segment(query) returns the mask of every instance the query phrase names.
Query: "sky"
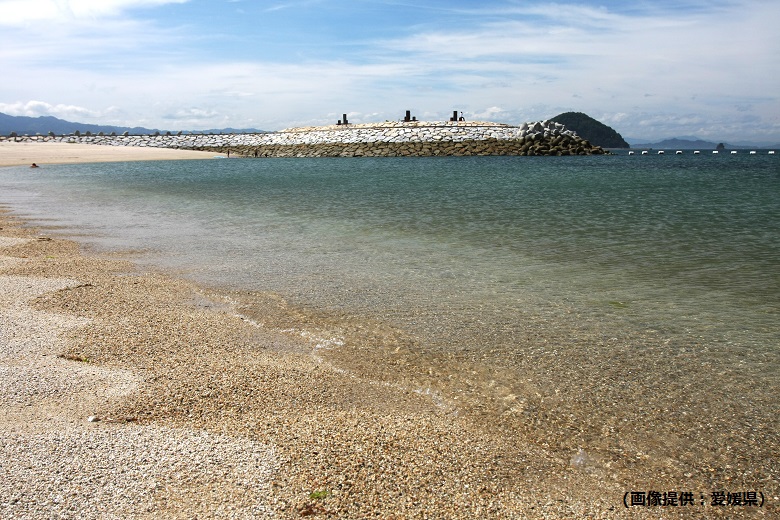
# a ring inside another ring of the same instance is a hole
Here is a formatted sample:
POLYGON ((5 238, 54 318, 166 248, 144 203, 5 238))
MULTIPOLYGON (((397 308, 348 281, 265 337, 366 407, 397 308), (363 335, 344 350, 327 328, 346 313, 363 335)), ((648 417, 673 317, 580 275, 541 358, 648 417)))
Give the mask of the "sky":
POLYGON ((447 120, 455 109, 467 119, 513 124, 548 119, 567 111, 583 112, 614 128, 626 138, 657 139, 692 136, 716 141, 780 141, 780 11, 776 0, 564 0, 559 2, 511 0, 0 0, 0 112, 11 115, 52 116, 76 122, 174 130, 197 130, 232 127, 278 130, 288 127, 333 124, 346 113, 351 123, 363 123, 402 119, 407 109, 419 120, 447 120))

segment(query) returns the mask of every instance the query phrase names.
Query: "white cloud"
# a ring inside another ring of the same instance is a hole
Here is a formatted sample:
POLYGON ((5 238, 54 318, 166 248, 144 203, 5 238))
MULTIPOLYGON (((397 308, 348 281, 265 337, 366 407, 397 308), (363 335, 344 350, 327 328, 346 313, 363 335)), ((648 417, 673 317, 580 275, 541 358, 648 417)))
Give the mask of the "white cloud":
MULTIPOLYGON (((6 103, 0 103, 0 112, 15 116, 39 117, 40 116, 52 116, 64 119, 72 119, 97 118, 105 114, 80 106, 60 104, 55 105, 42 101, 31 100, 26 102, 6 103)), ((110 113, 114 109, 105 111, 105 113, 110 113)))
POLYGON ((182 120, 191 122, 204 120, 207 121, 212 120, 220 115, 218 111, 199 108, 194 108, 180 109, 173 113, 167 114, 162 116, 163 119, 176 120, 182 120))
MULTIPOLYGON (((670 12, 660 4, 632 4, 618 10, 584 5, 494 1, 461 14, 472 22, 454 30, 441 24, 416 24, 413 33, 405 26, 395 33, 407 36, 344 42, 337 31, 315 58, 293 51, 311 44, 300 27, 292 27, 290 41, 233 40, 229 29, 213 20, 178 17, 171 23, 140 9, 184 2, 180 0, 114 1, 80 0, 0 0, 0 69, 14 80, 0 84, 0 109, 5 113, 74 114, 91 122, 162 127, 173 122, 194 129, 226 126, 272 129, 309 124, 332 123, 346 111, 354 122, 400 118, 406 109, 423 118, 448 118, 456 108, 468 118, 514 123, 548 118, 565 111, 583 111, 617 128, 623 135, 638 136, 643 132, 692 133, 703 128, 713 132, 756 133, 757 122, 778 131, 780 78, 774 73, 780 42, 774 35, 780 13, 765 1, 745 0, 709 3, 690 1, 670 12), (284 51, 284 58, 266 48, 284 51)), ((284 12, 285 20, 295 19, 296 9, 326 9, 329 3, 303 0, 275 6, 297 6, 284 12)), ((277 14, 243 1, 240 7, 269 17, 277 14)), ((194 6, 179 6, 179 13, 203 12, 194 6)), ((237 19, 234 7, 224 19, 237 19)), ((435 18, 436 9, 425 12, 435 18)))
POLYGON ((76 20, 96 21, 101 19, 118 17, 128 10, 158 6, 173 3, 184 3, 189 0, 1 0, 0 5, 0 25, 13 26, 24 26, 36 22, 46 22, 63 23, 76 20))

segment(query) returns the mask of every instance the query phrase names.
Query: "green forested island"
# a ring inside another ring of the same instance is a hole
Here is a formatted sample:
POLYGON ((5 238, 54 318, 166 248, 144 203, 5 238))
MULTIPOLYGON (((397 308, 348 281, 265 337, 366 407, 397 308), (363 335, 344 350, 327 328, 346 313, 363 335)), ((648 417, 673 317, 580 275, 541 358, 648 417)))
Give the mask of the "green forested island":
POLYGON ((604 148, 629 148, 630 146, 623 138, 620 134, 610 127, 583 113, 579 112, 568 112, 558 115, 550 120, 563 124, 567 129, 575 131, 579 136, 590 141, 593 145, 600 146, 604 148))

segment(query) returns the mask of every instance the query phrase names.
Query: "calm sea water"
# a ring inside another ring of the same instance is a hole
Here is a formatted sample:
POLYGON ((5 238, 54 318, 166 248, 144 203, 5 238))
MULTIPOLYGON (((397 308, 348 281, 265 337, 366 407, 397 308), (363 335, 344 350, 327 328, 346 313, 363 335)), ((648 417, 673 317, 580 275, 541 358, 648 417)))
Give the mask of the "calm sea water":
POLYGON ((149 250, 148 261, 183 270, 199 280, 232 287, 276 291, 298 303, 342 308, 348 312, 385 316, 408 305, 427 305, 438 322, 437 298, 459 301, 465 307, 500 309, 520 304, 569 302, 587 313, 630 309, 641 321, 662 319, 670 327, 701 326, 717 341, 728 338, 759 348, 777 345, 780 303, 780 160, 775 156, 704 157, 691 155, 670 157, 318 159, 154 162, 49 166, 41 170, 6 168, 0 171, 1 200, 29 218, 55 220, 69 229, 94 235, 83 240, 114 248, 149 250))
MULTIPOLYGON (((371 323, 376 331, 394 331, 362 337, 361 350, 334 360, 359 370, 355 356, 371 356, 371 348, 400 348, 419 362, 455 366, 463 373, 459 389, 472 388, 477 400, 495 390, 496 414, 538 409, 545 396, 568 395, 567 408, 586 432, 576 442, 587 443, 588 424, 599 429, 606 416, 635 420, 639 412, 621 409, 621 401, 642 398, 711 418, 714 429, 729 429, 728 399, 739 399, 744 421, 759 421, 769 431, 777 426, 780 355, 780 157, 772 155, 700 156, 671 156, 285 159, 113 163, 0 169, 0 201, 29 220, 65 226, 63 230, 99 247, 147 251, 140 260, 216 286, 278 294, 288 302, 323 318, 339 316, 340 323, 371 323), (502 399, 525 394, 521 406, 504 405, 502 399), (724 404, 719 412, 698 402, 709 398, 724 404), (586 393, 602 404, 585 402, 586 393)), ((670 427, 675 438, 700 435, 704 424, 670 427)), ((776 435, 762 438, 767 448, 778 446, 776 435)), ((329 333, 341 337, 346 334, 329 320, 329 333)), ((312 328, 327 329, 313 318, 312 328)))

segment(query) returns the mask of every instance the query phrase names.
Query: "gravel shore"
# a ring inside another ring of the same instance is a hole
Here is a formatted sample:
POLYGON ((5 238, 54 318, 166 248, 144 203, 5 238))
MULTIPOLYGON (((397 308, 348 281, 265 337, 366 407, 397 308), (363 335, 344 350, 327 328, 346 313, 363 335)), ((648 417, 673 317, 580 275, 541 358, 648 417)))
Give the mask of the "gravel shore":
POLYGON ((460 412, 447 398, 402 384, 388 384, 333 367, 321 353, 336 344, 335 339, 293 327, 271 327, 241 312, 239 295, 214 291, 156 273, 141 271, 129 261, 130 255, 83 253, 74 242, 45 235, 0 212, 0 518, 298 518, 304 516, 330 518, 653 518, 770 517, 777 512, 772 503, 760 509, 720 511, 712 508, 625 508, 623 500, 632 475, 614 471, 586 453, 565 454, 544 448, 544 442, 490 428, 484 420, 460 412))

